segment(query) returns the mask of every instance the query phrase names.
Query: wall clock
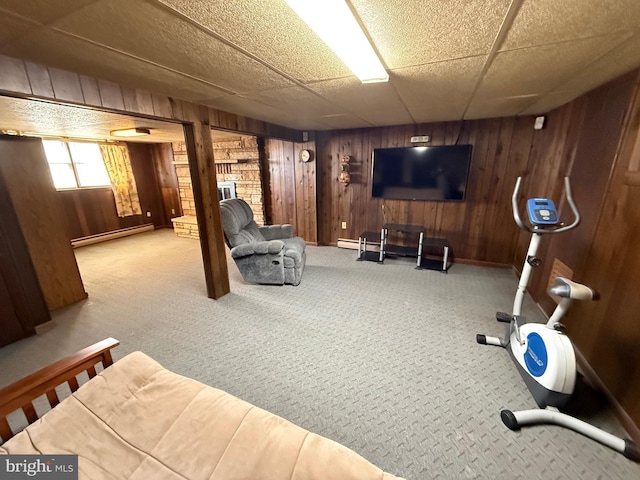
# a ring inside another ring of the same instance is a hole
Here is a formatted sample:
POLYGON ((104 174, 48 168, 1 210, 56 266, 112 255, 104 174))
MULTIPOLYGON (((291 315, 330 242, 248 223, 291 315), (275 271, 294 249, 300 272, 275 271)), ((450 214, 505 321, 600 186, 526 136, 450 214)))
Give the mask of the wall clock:
POLYGON ((312 154, 311 156, 311 151, 306 149, 302 149, 299 154, 300 156, 300 160, 303 162, 307 162, 311 160, 312 154))

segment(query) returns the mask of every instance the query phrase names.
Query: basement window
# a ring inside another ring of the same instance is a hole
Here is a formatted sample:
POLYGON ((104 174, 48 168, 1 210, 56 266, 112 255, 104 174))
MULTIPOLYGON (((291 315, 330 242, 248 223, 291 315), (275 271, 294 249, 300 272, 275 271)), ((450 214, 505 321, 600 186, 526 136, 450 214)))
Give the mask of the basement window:
POLYGON ((43 140, 44 149, 56 189, 68 189, 88 187, 110 187, 111 183, 103 160, 100 148, 97 143, 81 142, 71 142, 55 140, 43 140))

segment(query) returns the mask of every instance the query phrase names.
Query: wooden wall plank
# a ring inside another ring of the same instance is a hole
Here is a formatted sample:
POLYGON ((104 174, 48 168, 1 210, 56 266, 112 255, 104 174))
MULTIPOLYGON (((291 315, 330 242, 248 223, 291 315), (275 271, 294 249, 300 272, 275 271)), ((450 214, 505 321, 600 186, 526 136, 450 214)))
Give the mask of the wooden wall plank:
POLYGON ((171 225, 170 220, 172 218, 183 216, 179 192, 178 180, 175 168, 172 162, 174 160, 173 151, 171 144, 152 144, 152 154, 153 162, 160 189, 161 189, 162 201, 165 212, 165 218, 167 225, 171 225))
POLYGON ((69 240, 151 223, 156 227, 171 227, 170 218, 180 216, 181 212, 175 170, 171 164, 173 156, 170 144, 149 144, 128 142, 128 146, 143 214, 124 217, 118 216, 111 187, 83 189, 62 190, 55 192, 62 204, 69 228, 69 240), (161 162, 162 173, 158 174, 159 162, 161 162), (146 211, 151 212, 151 217, 146 216, 146 211), (173 175, 174 185, 169 181, 173 175), (175 210, 176 214, 171 215, 171 209, 175 210), (159 181, 168 182, 161 186, 159 181))
POLYGON ((0 90, 4 90, 27 94, 31 94, 32 92, 27 72, 23 61, 22 60, 0 55, 0 90))
MULTIPOLYGON (((0 281, 3 291, 3 299, 0 308, 0 344, 3 345, 27 336, 35 334, 34 326, 47 322, 51 318, 34 268, 4 176, 0 169, 0 209, 3 213, 0 223, 0 281), (19 322, 19 326, 15 324, 15 320, 19 322)), ((0 162, 5 161, 0 154, 0 162)))
MULTIPOLYGON (((561 121, 552 141, 548 143, 550 149, 544 158, 532 158, 532 162, 547 165, 550 175, 541 174, 547 185, 540 185, 537 195, 543 195, 547 191, 552 193, 546 194, 557 201, 562 218, 570 221, 572 217, 566 202, 562 201, 563 177, 568 174, 571 179, 573 195, 582 216, 581 223, 577 228, 562 235, 546 238, 541 249, 541 258, 547 259, 532 280, 530 290, 543 309, 549 313, 555 308, 555 301, 545 292, 553 260, 557 257, 574 271, 575 279, 579 281, 595 231, 596 222, 607 192, 607 185, 616 155, 623 118, 627 110, 635 82, 634 76, 615 82, 615 87, 609 86, 594 91, 585 97, 572 103, 559 111, 561 121)), ((550 121, 555 121, 555 116, 549 116, 550 121)))
POLYGON ((268 223, 275 224, 283 224, 288 223, 294 225, 296 234, 308 241, 313 241, 306 238, 307 233, 303 219, 298 216, 303 214, 302 208, 298 208, 299 202, 304 203, 304 192, 302 175, 304 170, 297 158, 297 148, 294 142, 272 139, 268 139, 265 147, 267 154, 270 198, 265 200, 269 205, 268 210, 272 213, 268 223))
POLYGON ((124 110, 124 102, 122 92, 119 84, 113 82, 102 80, 98 80, 98 86, 103 107, 119 110, 124 110))
POLYGON ((55 191, 42 145, 40 139, 21 137, 0 139, 0 166, 20 224, 43 293, 49 309, 53 310, 76 302, 86 297, 66 228, 65 217, 55 191))
POLYGON ((80 82, 84 98, 84 102, 89 105, 102 106, 102 100, 100 96, 100 90, 98 85, 98 81, 94 78, 89 76, 84 75, 80 75, 80 82))
POLYGON ((317 244, 317 218, 316 195, 316 178, 315 141, 308 141, 310 142, 293 143, 293 162, 295 166, 296 186, 295 198, 296 206, 296 222, 295 226, 296 235, 301 236, 307 242, 313 244, 317 244), (313 152, 312 160, 306 163, 301 161, 299 157, 299 152, 304 149, 313 152))
POLYGON ((84 103, 84 99, 79 77, 76 73, 50 67, 49 72, 52 84, 55 99, 74 102, 77 103, 84 103))
MULTIPOLYGON (((567 333, 610 392, 635 424, 635 430, 629 430, 636 442, 640 441, 640 351, 638 347, 640 340, 640 323, 637 319, 640 308, 640 297, 637 293, 640 289, 640 253, 637 246, 640 242, 640 187, 625 184, 625 175, 635 167, 634 146, 640 139, 640 79, 635 71, 632 76, 634 89, 627 104, 628 112, 622 126, 617 116, 608 116, 608 105, 602 104, 602 113, 611 123, 605 127, 610 136, 612 126, 617 125, 619 129, 616 135, 620 140, 612 158, 607 157, 599 159, 610 166, 610 176, 602 206, 597 214, 596 226, 582 270, 576 279, 596 289, 602 298, 597 302, 575 302, 563 323, 567 324, 567 333)), ((610 95, 623 94, 628 78, 624 78, 589 94, 589 101, 598 98, 602 101, 610 95)), ((587 168, 596 159, 576 156, 574 169, 587 168)), ((601 125, 603 118, 589 118, 589 122, 601 125)), ((609 143, 613 139, 602 139, 609 143)))
POLYGON ((168 97, 152 94, 153 109, 154 115, 159 117, 166 118, 173 118, 173 112, 171 104, 168 97))
POLYGON ((44 66, 33 62, 25 61, 25 65, 31 86, 32 94, 47 97, 53 97, 54 94, 48 69, 44 66))
POLYGON ((168 98, 171 108, 171 118, 178 120, 183 120, 185 119, 183 106, 183 102, 179 100, 170 97, 168 98))
POLYGON ((120 88, 123 96, 124 108, 126 111, 151 115, 154 115, 153 102, 152 97, 150 93, 135 89, 124 87, 120 88))
POLYGON ((34 334, 35 329, 32 323, 30 326, 30 331, 26 332, 19 318, 16 313, 11 294, 5 281, 4 276, 0 275, 0 347, 17 341, 21 339, 34 334))
MULTIPOLYGON (((93 188, 91 189, 65 190, 56 192, 67 220, 69 240, 75 239, 128 227, 132 225, 127 222, 120 223, 115 206, 113 194, 110 188, 93 188)), ((127 220, 133 218, 127 216, 127 220)))
POLYGON ((143 214, 142 221, 146 223, 151 222, 157 228, 167 226, 172 226, 169 220, 165 215, 165 209, 162 200, 162 194, 156 171, 152 144, 142 143, 128 142, 127 146, 130 156, 132 171, 135 177, 141 206, 143 214))

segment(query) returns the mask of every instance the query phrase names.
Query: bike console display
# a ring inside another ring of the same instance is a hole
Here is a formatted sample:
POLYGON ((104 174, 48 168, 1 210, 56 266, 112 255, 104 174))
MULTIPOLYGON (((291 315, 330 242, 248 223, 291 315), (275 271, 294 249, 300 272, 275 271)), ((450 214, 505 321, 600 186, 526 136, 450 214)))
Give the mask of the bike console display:
POLYGON ((531 223, 536 226, 555 225, 559 224, 559 217, 554 203, 551 199, 545 198, 532 198, 527 201, 527 212, 531 223))

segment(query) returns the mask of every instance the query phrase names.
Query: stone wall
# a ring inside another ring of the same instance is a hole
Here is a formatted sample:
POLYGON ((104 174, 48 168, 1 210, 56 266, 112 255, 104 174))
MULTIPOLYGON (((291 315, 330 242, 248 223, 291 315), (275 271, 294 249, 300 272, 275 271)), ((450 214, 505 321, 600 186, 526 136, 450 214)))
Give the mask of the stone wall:
POLYGON ((172 146, 174 158, 173 164, 174 164, 178 180, 179 194, 182 208, 184 216, 195 216, 196 214, 191 180, 187 154, 186 150, 186 146, 184 142, 174 142, 172 146))
MULTIPOLYGON (((254 219, 258 225, 264 225, 264 201, 257 138, 253 136, 238 135, 214 139, 213 144, 217 178, 217 182, 234 182, 236 197, 244 199, 250 206, 254 214, 254 219)), ((186 149, 184 142, 177 142, 172 144, 174 156, 174 163, 178 179, 180 198, 184 216, 172 219, 175 233, 179 236, 190 238, 198 238, 197 222, 190 174, 186 149)))

